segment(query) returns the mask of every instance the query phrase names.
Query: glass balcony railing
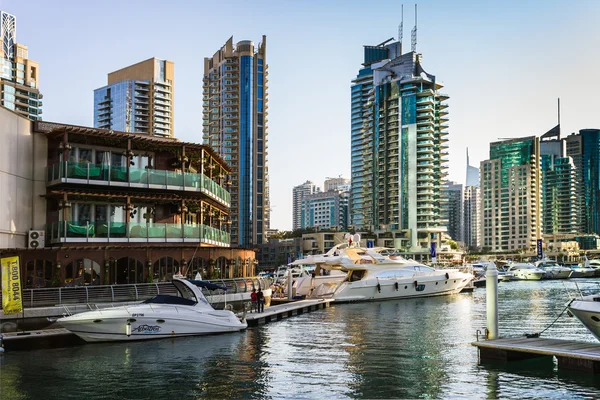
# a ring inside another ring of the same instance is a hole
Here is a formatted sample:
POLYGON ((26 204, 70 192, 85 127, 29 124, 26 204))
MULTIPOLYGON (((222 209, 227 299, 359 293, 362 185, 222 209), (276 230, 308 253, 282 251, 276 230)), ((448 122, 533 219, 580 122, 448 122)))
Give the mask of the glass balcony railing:
POLYGON ((51 243, 88 241, 93 242, 102 242, 104 238, 111 242, 130 241, 139 241, 163 239, 187 239, 227 246, 230 244, 230 234, 217 228, 201 224, 182 224, 122 222, 98 222, 76 221, 59 221, 47 225, 47 236, 51 243))
POLYGON ((47 172, 47 183, 64 179, 83 180, 89 183, 108 184, 115 182, 145 185, 151 189, 153 185, 181 187, 185 190, 194 189, 204 192, 211 197, 227 205, 230 205, 230 193, 217 183, 203 174, 196 173, 140 168, 108 165, 71 162, 64 162, 49 166, 47 172))

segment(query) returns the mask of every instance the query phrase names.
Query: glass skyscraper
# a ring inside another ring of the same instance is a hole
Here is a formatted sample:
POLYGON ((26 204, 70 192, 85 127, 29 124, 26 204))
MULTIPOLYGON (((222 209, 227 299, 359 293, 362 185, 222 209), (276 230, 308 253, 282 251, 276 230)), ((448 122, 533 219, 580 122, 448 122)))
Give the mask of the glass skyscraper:
POLYGON ((265 243, 265 234, 270 224, 270 213, 267 156, 267 108, 268 68, 266 60, 266 36, 264 36, 256 48, 252 41, 241 41, 234 45, 232 36, 212 57, 204 59, 203 114, 203 133, 204 143, 214 149, 233 169, 230 189, 231 197, 231 244, 245 247, 265 243))
POLYGON ((440 235, 447 230, 442 210, 445 206, 443 183, 447 174, 447 103, 448 96, 438 91, 444 87, 434 76, 424 71, 421 62, 422 55, 415 52, 402 53, 401 43, 389 40, 376 46, 364 46, 364 62, 356 78, 352 81, 351 94, 352 106, 351 119, 351 222, 357 229, 381 229, 399 231, 395 235, 400 247, 416 250, 430 247, 431 241, 440 244, 440 235))
POLYGON ((173 95, 174 64, 170 61, 153 58, 144 61, 108 74, 108 85, 94 91, 94 128, 109 129, 118 131, 142 133, 172 137, 174 133, 173 95))
POLYGON ((16 112, 24 117, 34 121, 41 120, 42 109, 42 95, 39 91, 39 63, 28 59, 28 46, 16 43, 16 17, 0 10, 0 82, 1 104, 5 107, 16 112))
POLYGON ((584 219, 583 224, 586 233, 591 233, 600 234, 600 129, 580 129, 582 152, 581 156, 582 170, 583 202, 584 206, 583 215, 584 219))

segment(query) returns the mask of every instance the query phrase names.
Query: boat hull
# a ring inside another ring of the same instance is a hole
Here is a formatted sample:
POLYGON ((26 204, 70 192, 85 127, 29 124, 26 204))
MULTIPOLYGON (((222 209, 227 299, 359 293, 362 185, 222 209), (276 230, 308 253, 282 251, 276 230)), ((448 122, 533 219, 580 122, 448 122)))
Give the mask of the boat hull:
POLYGON ((568 308, 571 314, 573 314, 594 336, 598 340, 600 340, 600 302, 573 300, 568 308))
POLYGON ((472 275, 461 273, 450 273, 448 278, 439 274, 431 276, 417 276, 409 279, 405 278, 393 279, 370 279, 353 282, 344 282, 338 286, 331 296, 337 302, 372 301, 439 296, 455 294, 460 292, 472 279, 472 275))
POLYGON ((79 314, 59 319, 58 323, 87 342, 126 341, 157 339, 171 337, 205 335, 238 331, 247 328, 247 322, 241 322, 232 312, 225 310, 215 310, 211 312, 200 312, 186 309, 182 307, 159 307, 153 306, 154 310, 146 307, 128 307, 94 311, 79 314))
POLYGON ((513 272, 513 276, 518 279, 521 280, 541 280, 544 276, 544 272, 531 271, 525 270, 518 270, 513 272))
POLYGON ((595 270, 591 269, 576 269, 574 268, 570 278, 590 278, 595 276, 595 270))

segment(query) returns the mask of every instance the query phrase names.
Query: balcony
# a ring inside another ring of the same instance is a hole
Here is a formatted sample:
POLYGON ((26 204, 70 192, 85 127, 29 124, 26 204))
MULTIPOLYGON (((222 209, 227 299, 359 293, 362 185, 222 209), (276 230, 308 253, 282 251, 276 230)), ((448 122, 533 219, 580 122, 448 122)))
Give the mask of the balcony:
POLYGON ((64 162, 49 166, 47 172, 47 186, 52 186, 63 183, 70 183, 92 185, 139 188, 196 192, 200 192, 228 207, 230 206, 230 193, 210 178, 202 174, 195 173, 139 168, 127 168, 123 166, 99 165, 86 163, 64 162))
POLYGON ((225 247, 230 247, 230 235, 226 232, 216 228, 201 224, 177 224, 155 223, 95 222, 59 221, 47 225, 46 229, 47 239, 50 243, 91 242, 101 243, 112 242, 193 242, 225 247))

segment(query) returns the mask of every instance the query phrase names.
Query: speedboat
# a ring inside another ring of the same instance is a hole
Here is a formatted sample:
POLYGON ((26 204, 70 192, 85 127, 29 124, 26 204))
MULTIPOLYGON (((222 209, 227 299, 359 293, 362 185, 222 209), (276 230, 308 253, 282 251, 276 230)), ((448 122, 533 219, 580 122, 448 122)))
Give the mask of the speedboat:
POLYGON ((544 279, 566 279, 570 277, 573 272, 571 268, 561 266, 555 261, 547 259, 536 261, 535 265, 537 268, 542 270, 545 272, 544 279))
POLYGON ((546 272, 542 270, 537 268, 534 264, 528 263, 516 263, 514 262, 508 265, 507 273, 512 274, 512 278, 513 277, 520 280, 540 280, 544 276, 546 272))
POLYGON ((570 277, 571 278, 587 278, 594 277, 596 272, 597 271, 593 268, 577 265, 575 265, 570 266, 570 267, 573 272, 570 277))
POLYGON ((578 299, 574 299, 569 303, 568 308, 569 312, 573 315, 593 334, 596 339, 600 340, 600 295, 592 295, 584 296, 578 299))
MULTIPOLYGON (((369 301, 446 295, 458 293, 472 280, 473 275, 461 272, 455 269, 435 269, 415 261, 406 259, 388 249, 382 248, 362 248, 352 244, 345 248, 337 247, 337 256, 330 256, 320 263, 321 268, 332 271, 336 270, 345 273, 345 277, 340 282, 324 283, 313 289, 311 298, 333 298, 336 302, 369 301)), ((360 239, 355 239, 354 243, 360 243, 360 239)))
POLYGON ((208 282, 183 279, 174 277, 172 283, 178 292, 178 296, 159 294, 139 304, 110 308, 100 309, 67 316, 57 320, 58 323, 87 342, 114 341, 124 341, 200 335, 239 331, 247 328, 247 323, 244 318, 240 319, 230 310, 215 310, 207 301, 200 288, 204 287, 210 289, 224 288, 208 282))

